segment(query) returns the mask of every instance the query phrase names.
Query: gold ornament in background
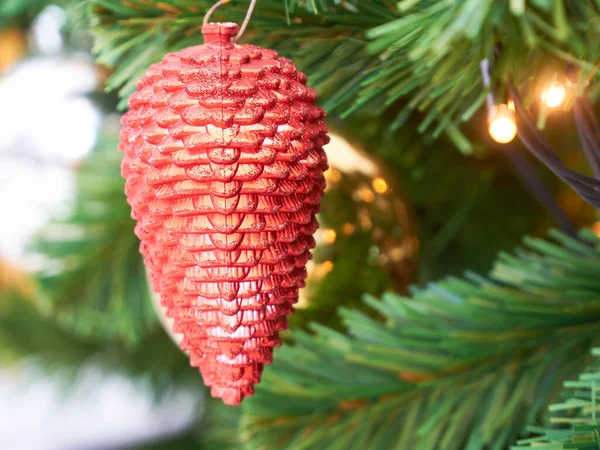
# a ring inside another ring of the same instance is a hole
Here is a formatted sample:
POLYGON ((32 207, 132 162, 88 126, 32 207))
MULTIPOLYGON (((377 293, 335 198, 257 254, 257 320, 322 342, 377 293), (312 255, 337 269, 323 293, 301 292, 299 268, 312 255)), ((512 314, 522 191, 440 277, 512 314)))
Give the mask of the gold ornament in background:
MULTIPOLYGON (((301 309, 307 307, 311 301, 317 306, 324 299, 314 298, 314 290, 335 267, 335 254, 343 251, 343 245, 353 245, 348 240, 360 240, 368 243, 368 249, 360 256, 361 264, 379 267, 393 282, 394 290, 400 293, 406 292, 408 286, 415 280, 417 269, 419 244, 416 227, 409 202, 399 187, 392 182, 393 176, 388 177, 374 159, 358 150, 344 139, 333 133, 329 144, 325 147, 330 167, 325 174, 327 181, 326 193, 323 202, 323 211, 319 216, 320 228, 315 235, 317 246, 313 252, 314 257, 307 265, 308 275, 306 288, 301 290, 296 308, 301 309)), ((174 343, 179 344, 182 336, 172 333, 172 319, 168 318, 158 296, 149 289, 155 311, 163 327, 174 343)), ((347 288, 351 290, 355 288, 350 280, 347 288)), ((356 291, 356 295, 359 299, 363 292, 356 291)), ((362 271, 362 266, 356 269, 362 271)))
POLYGON ((419 243, 415 224, 409 203, 399 186, 394 185, 395 177, 388 177, 375 160, 359 150, 339 135, 331 133, 331 141, 325 148, 330 168, 325 174, 327 183, 322 212, 318 218, 321 225, 315 236, 317 247, 313 252, 314 258, 307 265, 308 274, 306 291, 302 291, 297 308, 306 307, 313 297, 314 289, 335 266, 335 254, 343 249, 339 246, 352 244, 351 239, 361 239, 370 242, 369 249, 364 255, 364 263, 381 267, 393 281, 395 290, 399 292, 405 292, 409 284, 414 281, 417 269, 419 243))
POLYGON ((25 35, 21 30, 15 29, 0 30, 0 75, 23 57, 27 50, 27 39, 25 35))

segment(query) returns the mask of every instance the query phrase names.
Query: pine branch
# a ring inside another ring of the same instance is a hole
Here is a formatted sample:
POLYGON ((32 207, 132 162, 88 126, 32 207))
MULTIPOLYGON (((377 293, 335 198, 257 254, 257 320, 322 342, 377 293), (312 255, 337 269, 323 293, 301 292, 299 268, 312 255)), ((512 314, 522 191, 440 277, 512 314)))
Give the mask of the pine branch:
POLYGON ((118 342, 108 342, 100 336, 92 337, 76 334, 60 325, 53 314, 43 311, 36 298, 25 297, 18 293, 4 290, 0 292, 0 364, 7 365, 16 364, 25 359, 34 362, 47 373, 59 375, 64 382, 75 382, 83 365, 98 367, 108 372, 121 374, 141 382, 149 383, 157 397, 163 395, 175 386, 198 390, 199 397, 204 387, 198 381, 198 371, 189 366, 189 361, 181 351, 175 346, 160 327, 142 334, 136 347, 118 342))
POLYGON ((33 19, 37 14, 48 2, 45 0, 14 0, 10 1, 5 1, 0 3, 0 28, 11 26, 15 26, 15 24, 23 25, 33 19))
MULTIPOLYGON (((418 131, 437 137, 444 131, 462 151, 471 152, 471 145, 458 128, 459 124, 469 119, 483 104, 485 95, 478 68, 479 61, 501 47, 502 55, 495 68, 494 79, 506 79, 511 76, 519 82, 544 78, 556 71, 565 71, 567 65, 581 68, 581 79, 595 75, 594 64, 598 57, 597 43, 600 32, 600 12, 594 0, 585 0, 576 4, 562 0, 552 2, 530 0, 517 7, 517 2, 499 2, 472 0, 461 2, 441 2, 433 0, 404 0, 395 5, 388 1, 326 2, 303 1, 304 8, 299 8, 297 1, 261 0, 245 40, 279 50, 284 56, 291 57, 309 76, 309 81, 323 94, 323 107, 345 117, 359 110, 380 114, 399 103, 403 106, 397 114, 392 126, 399 127, 416 111, 423 116, 418 131)), ((119 88, 123 107, 136 82, 150 64, 162 58, 165 53, 201 43, 199 32, 203 13, 213 2, 208 0, 191 3, 185 0, 154 2, 107 0, 90 0, 98 61, 117 68, 108 85, 109 90, 119 88)), ((243 2, 233 2, 220 9, 215 19, 241 21, 247 5, 243 2)))
MULTIPOLYGON (((109 79, 107 89, 118 89, 123 100, 120 106, 124 108, 128 97, 134 91, 136 81, 143 75, 150 64, 161 59, 165 53, 202 43, 200 31, 204 13, 215 3, 211 0, 192 2, 184 0, 173 0, 161 2, 147 2, 135 1, 125 4, 118 0, 90 0, 90 10, 92 29, 95 39, 94 52, 98 54, 98 62, 117 69, 109 79), (144 49, 140 51, 140 43, 144 43, 144 49)), ((275 45, 284 54, 298 51, 300 43, 309 42, 312 36, 316 41, 300 52, 304 53, 306 61, 319 66, 329 57, 332 46, 341 46, 336 52, 351 56, 360 45, 354 41, 359 35, 365 22, 373 24, 382 23, 382 14, 392 17, 387 8, 374 4, 361 16, 345 14, 347 9, 319 0, 321 16, 316 16, 310 12, 315 2, 305 2, 301 8, 297 1, 261 0, 253 16, 252 27, 247 34, 249 40, 271 46, 275 45)), ((230 20, 241 23, 247 8, 246 2, 232 2, 216 12, 212 20, 219 21, 230 20)), ((340 68, 328 63, 326 69, 329 73, 340 68)), ((347 69, 355 71, 358 66, 353 64, 347 69)))
POLYGON ((0 363, 13 363, 25 357, 33 358, 49 370, 60 368, 67 368, 77 370, 98 348, 88 340, 76 340, 66 331, 62 329, 49 317, 42 315, 31 298, 15 291, 3 290, 0 293, 0 363))
POLYGON ((562 379, 582 368, 586 352, 600 329, 600 239, 588 231, 583 231, 580 242, 556 232, 551 235, 557 243, 536 239, 526 239, 527 250, 519 249, 515 255, 501 254, 489 279, 470 274, 464 279, 451 278, 414 292, 410 300, 389 293, 381 299, 365 298, 368 305, 380 314, 382 320, 373 319, 362 313, 342 308, 341 313, 348 331, 344 334, 313 324, 314 334, 294 332, 294 343, 278 350, 276 363, 267 369, 254 397, 244 407, 243 428, 249 448, 308 449, 364 448, 369 450, 395 448, 443 449, 501 449, 512 442, 525 425, 537 420, 562 379))
POLYGON ((212 399, 209 404, 207 412, 202 422, 201 443, 200 449, 239 450, 242 448, 242 438, 239 431, 239 423, 241 415, 241 408, 232 408, 225 405, 218 400, 212 399))
POLYGON ((130 209, 123 197, 124 181, 120 175, 120 165, 121 155, 116 150, 116 139, 105 139, 98 148, 77 170, 77 196, 69 216, 52 221, 40 234, 32 247, 46 258, 46 265, 39 278, 44 297, 56 314, 63 326, 82 336, 99 337, 110 340, 120 339, 130 344, 138 342, 144 332, 158 325, 151 305, 143 262, 139 256, 139 242, 133 232, 135 223, 130 216, 130 209))
POLYGON ((591 351, 595 358, 594 362, 583 372, 579 376, 577 380, 565 381, 560 403, 549 405, 552 427, 547 429, 542 429, 538 427, 530 427, 533 437, 523 439, 517 442, 516 446, 511 447, 511 450, 521 450, 533 448, 558 450, 567 449, 581 450, 588 449, 596 449, 600 447, 600 434, 598 420, 598 389, 597 385, 600 378, 600 349, 596 348, 591 351))

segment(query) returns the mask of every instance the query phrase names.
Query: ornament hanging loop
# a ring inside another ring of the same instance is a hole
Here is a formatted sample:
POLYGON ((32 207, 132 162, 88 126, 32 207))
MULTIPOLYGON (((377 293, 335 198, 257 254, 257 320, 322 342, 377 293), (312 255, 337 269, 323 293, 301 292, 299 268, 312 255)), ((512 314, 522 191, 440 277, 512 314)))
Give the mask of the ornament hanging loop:
MULTIPOLYGON (((237 42, 241 37, 245 31, 251 18, 254 9, 256 5, 257 0, 250 0, 250 4, 247 11, 246 15, 237 35, 233 38, 233 42, 237 42)), ((203 26, 208 24, 210 17, 219 7, 223 5, 231 2, 233 0, 220 0, 212 6, 206 13, 203 20, 203 26)))

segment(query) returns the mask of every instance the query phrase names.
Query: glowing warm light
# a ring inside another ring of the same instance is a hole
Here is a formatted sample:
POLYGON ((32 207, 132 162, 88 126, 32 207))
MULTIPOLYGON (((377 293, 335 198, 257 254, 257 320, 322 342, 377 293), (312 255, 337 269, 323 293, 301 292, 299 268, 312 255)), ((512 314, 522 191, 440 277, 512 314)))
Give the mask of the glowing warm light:
POLYGON ((490 111, 489 126, 489 133, 494 140, 499 143, 507 143, 512 141, 515 137, 517 133, 517 127, 514 115, 506 104, 501 104, 496 106, 490 111))
POLYGON ((362 187, 358 189, 355 191, 353 196, 355 200, 359 201, 363 201, 369 203, 373 202, 375 198, 375 194, 366 186, 362 186, 362 187))
POLYGON ((372 185, 375 191, 380 194, 384 194, 388 189, 388 185, 386 181, 382 178, 381 177, 377 177, 372 181, 372 185))
POLYGON ((373 225, 369 214, 366 210, 362 209, 358 212, 358 217, 360 225, 362 229, 367 230, 371 229, 373 225))
POLYGON ((596 221, 592 226, 591 229, 594 234, 600 237, 600 221, 596 221))
POLYGON ((325 177, 327 181, 332 182, 339 181, 341 177, 341 173, 340 171, 333 168, 329 168, 325 173, 325 177))
POLYGON ((325 243, 331 244, 335 242, 337 234, 335 230, 331 229, 324 229, 322 235, 323 233, 323 239, 325 243))
POLYGON ((563 103, 566 95, 566 90, 563 84, 557 81, 555 81, 546 86, 542 94, 542 100, 548 107, 553 108, 558 106, 563 103))
POLYGON ((330 272, 334 269, 334 262, 327 260, 322 263, 318 264, 313 267, 309 273, 309 278, 313 281, 321 280, 323 278, 330 272))
POLYGON ((515 104, 513 100, 514 99, 509 99, 507 103, 508 108, 513 114, 516 111, 515 104))
POLYGON ((356 228, 354 224, 350 223, 345 223, 342 228, 342 230, 345 235, 349 235, 353 233, 354 232, 356 228))
POLYGON ((27 50, 27 38, 25 34, 18 30, 14 29, 7 29, 0 32, 0 73, 6 71, 23 56, 27 50))
POLYGON ((400 261, 406 258, 406 249, 402 247, 395 247, 397 248, 393 248, 389 251, 389 255, 392 260, 396 261, 400 261))
POLYGON ((321 268, 321 269, 324 273, 324 274, 328 273, 332 271, 334 267, 334 265, 332 261, 326 261, 322 263, 321 268))

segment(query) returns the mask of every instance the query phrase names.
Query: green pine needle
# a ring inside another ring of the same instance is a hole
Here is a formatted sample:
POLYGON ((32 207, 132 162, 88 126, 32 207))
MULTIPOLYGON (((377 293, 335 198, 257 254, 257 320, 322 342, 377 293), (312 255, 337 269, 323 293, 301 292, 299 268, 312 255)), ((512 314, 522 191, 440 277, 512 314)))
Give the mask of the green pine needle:
POLYGON ((564 450, 569 449, 580 450, 600 448, 600 425, 598 421, 598 396, 600 385, 600 349, 596 348, 591 351, 595 357, 594 361, 585 371, 581 373, 576 381, 569 381, 565 382, 560 402, 549 406, 548 410, 552 413, 550 420, 552 427, 545 429, 537 427, 529 429, 535 436, 519 440, 510 450, 521 450, 533 448, 538 449, 551 449, 564 450))
MULTIPOLYGON (((419 132, 439 136, 445 129, 451 141, 464 153, 472 153, 472 146, 457 127, 483 105, 479 60, 492 57, 495 49, 501 48, 507 63, 495 65, 493 78, 497 80, 515 79, 519 83, 544 79, 573 65, 592 71, 597 60, 600 12, 594 0, 583 0, 576 6, 566 7, 566 0, 516 0, 496 2, 490 0, 440 1, 435 0, 373 1, 300 1, 261 0, 243 40, 279 50, 281 54, 294 60, 321 94, 324 107, 345 117, 359 110, 369 110, 381 114, 398 102, 407 108, 394 109, 398 115, 392 126, 399 127, 417 111, 423 115, 419 132)), ((192 2, 185 0, 134 2, 124 3, 120 0, 89 0, 98 60, 116 68, 109 81, 109 89, 119 89, 123 109, 138 80, 150 64, 162 58, 165 53, 201 43, 200 30, 203 12, 215 2, 211 0, 192 2), (146 50, 141 52, 136 42, 144 35, 146 50)), ((243 2, 232 2, 217 10, 215 20, 242 21, 247 4, 243 2)), ((596 77, 591 80, 590 93, 598 92, 596 77)), ((528 89, 531 95, 536 95, 536 89, 528 89)))
POLYGON ((467 279, 450 278, 418 291, 410 299, 387 293, 380 301, 370 296, 364 301, 381 315, 373 318, 355 310, 340 309, 346 329, 344 334, 314 324, 315 335, 295 331, 293 345, 286 345, 278 350, 275 364, 267 368, 255 396, 245 403, 242 424, 248 448, 309 449, 367 448, 373 450, 394 448, 477 450, 488 448, 502 449, 513 442, 526 425, 537 421, 562 380, 582 367, 587 349, 593 344, 600 328, 600 239, 588 233, 582 233, 581 242, 552 231, 557 242, 530 239, 525 242, 531 250, 499 258, 490 279, 469 275, 467 279), (358 441, 365 446, 353 447, 358 441))
POLYGON ((131 219, 129 206, 123 199, 124 181, 120 174, 121 155, 117 150, 117 140, 105 138, 99 146, 77 169, 77 196, 68 217, 57 218, 44 228, 33 243, 32 250, 44 255, 45 265, 38 278, 42 289, 42 297, 64 326, 85 337, 100 336, 107 340, 121 340, 132 345, 138 342, 146 330, 154 328, 157 324, 150 299, 144 266, 139 254, 139 242, 133 232, 135 222, 131 219))

